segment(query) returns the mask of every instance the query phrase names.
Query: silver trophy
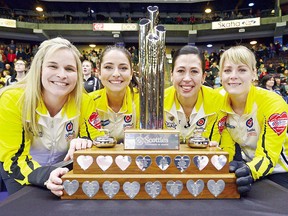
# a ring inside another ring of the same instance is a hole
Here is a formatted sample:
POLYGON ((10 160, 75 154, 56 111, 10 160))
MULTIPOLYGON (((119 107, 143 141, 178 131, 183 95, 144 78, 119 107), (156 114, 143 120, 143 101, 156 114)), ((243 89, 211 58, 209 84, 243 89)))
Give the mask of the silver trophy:
POLYGON ((175 130, 163 130, 164 122, 164 78, 165 70, 164 66, 166 57, 165 54, 165 43, 166 31, 164 25, 157 25, 159 12, 157 6, 149 6, 147 9, 149 18, 141 19, 139 25, 139 71, 140 93, 140 130, 125 130, 124 147, 126 149, 179 149, 179 132, 175 130))

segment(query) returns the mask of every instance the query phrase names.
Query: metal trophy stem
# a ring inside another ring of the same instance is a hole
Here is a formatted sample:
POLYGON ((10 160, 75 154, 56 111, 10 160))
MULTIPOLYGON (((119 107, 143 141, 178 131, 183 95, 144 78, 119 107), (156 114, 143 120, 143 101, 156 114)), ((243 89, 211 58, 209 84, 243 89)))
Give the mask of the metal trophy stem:
POLYGON ((140 83, 140 129, 163 129, 163 121, 164 111, 163 107, 164 87, 164 71, 165 49, 165 41, 166 31, 163 25, 157 26, 158 14, 159 14, 157 6, 151 6, 147 7, 149 15, 149 19, 142 19, 139 24, 139 61, 140 83))

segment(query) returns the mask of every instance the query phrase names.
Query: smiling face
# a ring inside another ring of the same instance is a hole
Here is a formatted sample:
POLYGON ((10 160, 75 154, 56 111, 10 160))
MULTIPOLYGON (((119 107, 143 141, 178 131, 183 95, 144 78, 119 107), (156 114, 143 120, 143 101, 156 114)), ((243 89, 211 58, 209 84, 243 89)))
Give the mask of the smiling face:
POLYGON ((74 89, 76 85, 77 79, 77 66, 75 58, 71 51, 67 49, 60 49, 45 57, 42 66, 42 72, 41 79, 43 91, 43 98, 45 102, 49 102, 59 100, 67 100, 68 96, 74 89))
POLYGON ((221 74, 222 84, 225 90, 231 95, 248 95, 252 81, 254 77, 254 75, 250 68, 247 65, 243 64, 236 64, 227 60, 224 64, 222 73, 221 74))
POLYGON ((132 70, 131 65, 127 56, 120 50, 114 49, 110 49, 112 50, 106 51, 103 55, 100 66, 99 77, 104 87, 106 88, 107 92, 119 92, 124 93, 126 92, 126 88, 129 84, 132 78, 132 70))
MULTIPOLYGON (((225 51, 222 55, 220 61, 220 77, 222 81, 222 85, 229 95, 231 97, 241 99, 246 99, 252 85, 253 80, 257 77, 256 70, 256 61, 255 56, 253 52, 247 48, 243 46, 235 46, 225 51)), ((239 101, 238 99, 234 101, 239 101)))
POLYGON ((199 57, 195 54, 182 54, 177 57, 171 78, 173 85, 176 90, 178 99, 181 102, 187 101, 187 99, 195 99, 193 100, 194 102, 198 95, 198 93, 202 85, 202 82, 204 82, 204 76, 202 68, 202 63, 199 57))

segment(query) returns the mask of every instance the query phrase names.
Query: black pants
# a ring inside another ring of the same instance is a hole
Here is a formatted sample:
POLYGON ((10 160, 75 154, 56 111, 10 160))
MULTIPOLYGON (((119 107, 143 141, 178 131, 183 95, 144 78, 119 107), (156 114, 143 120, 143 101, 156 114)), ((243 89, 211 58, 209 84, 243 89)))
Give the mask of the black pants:
POLYGON ((288 174, 287 172, 285 173, 281 173, 271 174, 266 177, 268 179, 288 189, 288 174))
POLYGON ((24 187, 24 186, 15 181, 14 179, 9 176, 7 172, 3 169, 3 165, 4 164, 0 163, 0 176, 1 176, 4 183, 7 189, 8 194, 10 195, 18 191, 24 187))

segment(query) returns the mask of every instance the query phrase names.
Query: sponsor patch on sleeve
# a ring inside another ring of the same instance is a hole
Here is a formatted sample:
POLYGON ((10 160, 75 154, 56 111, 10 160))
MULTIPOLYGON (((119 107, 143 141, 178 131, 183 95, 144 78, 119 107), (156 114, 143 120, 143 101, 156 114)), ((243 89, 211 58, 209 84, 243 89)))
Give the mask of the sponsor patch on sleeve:
POLYGON ((288 120, 288 116, 286 112, 284 112, 280 114, 276 113, 271 115, 268 120, 268 124, 273 131, 279 136, 280 135, 285 131, 286 131, 288 120))
POLYGON ((97 112, 93 112, 90 116, 88 120, 88 121, 93 127, 97 129, 101 129, 101 121, 99 117, 99 114, 97 112))
POLYGON ((220 134, 222 134, 223 130, 224 130, 227 118, 227 116, 224 116, 223 118, 219 120, 218 125, 218 129, 220 134))

